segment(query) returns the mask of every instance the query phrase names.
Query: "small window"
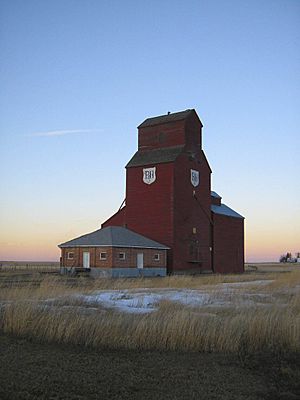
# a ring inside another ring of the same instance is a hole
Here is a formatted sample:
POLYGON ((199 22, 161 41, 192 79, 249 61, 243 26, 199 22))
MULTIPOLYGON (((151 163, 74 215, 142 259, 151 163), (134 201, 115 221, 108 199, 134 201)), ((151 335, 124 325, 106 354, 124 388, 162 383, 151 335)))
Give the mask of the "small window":
POLYGON ((120 252, 119 255, 119 260, 125 260, 126 257, 124 252, 120 252))
POLYGON ((100 252, 100 260, 106 260, 107 258, 107 253, 105 252, 100 252))
POLYGON ((161 260, 160 259, 160 254, 155 254, 154 256, 154 260, 157 261, 161 260))
POLYGON ((68 252, 67 255, 67 259, 74 259, 74 252, 68 252))

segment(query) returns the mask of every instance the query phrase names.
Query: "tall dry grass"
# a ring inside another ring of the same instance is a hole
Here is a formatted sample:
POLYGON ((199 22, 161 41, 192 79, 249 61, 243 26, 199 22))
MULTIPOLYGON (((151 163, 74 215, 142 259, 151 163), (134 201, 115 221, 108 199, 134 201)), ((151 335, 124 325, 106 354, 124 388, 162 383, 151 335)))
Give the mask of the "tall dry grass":
POLYGON ((74 309, 62 309, 58 310, 47 306, 41 307, 28 303, 14 303, 6 306, 1 319, 1 330, 6 333, 37 338, 41 340, 95 346, 106 346, 114 348, 177 350, 231 352, 252 352, 265 350, 280 351, 300 351, 300 328, 299 317, 293 308, 282 310, 274 308, 270 309, 250 310, 246 312, 234 312, 230 315, 218 316, 198 313, 173 303, 160 307, 158 311, 150 314, 139 315, 119 313, 111 311, 101 311, 90 314, 81 313, 74 309))
MULTIPOLYGON (((276 352, 289 351, 300 351, 300 298, 298 289, 300 282, 300 273, 292 274, 272 275, 273 281, 261 290, 274 291, 273 301, 265 307, 239 307, 238 302, 233 308, 219 309, 210 308, 210 313, 200 307, 189 307, 169 301, 161 301, 157 311, 147 314, 133 314, 123 313, 99 307, 95 308, 89 307, 80 299, 71 297, 80 287, 80 292, 89 293, 97 289, 106 289, 156 287, 180 288, 185 287, 199 288, 205 286, 207 290, 216 291, 216 285, 228 280, 228 276, 205 277, 205 280, 191 277, 172 277, 164 279, 109 280, 93 281, 86 285, 87 280, 70 280, 60 277, 46 277, 37 285, 24 284, 22 287, 13 285, 0 287, 0 330, 5 333, 35 338, 44 341, 78 344, 87 346, 136 349, 182 350, 197 351, 247 353, 268 350, 276 352), (284 292, 284 303, 279 295, 284 288, 293 290, 284 292)), ((247 287, 248 292, 255 288, 247 287)))

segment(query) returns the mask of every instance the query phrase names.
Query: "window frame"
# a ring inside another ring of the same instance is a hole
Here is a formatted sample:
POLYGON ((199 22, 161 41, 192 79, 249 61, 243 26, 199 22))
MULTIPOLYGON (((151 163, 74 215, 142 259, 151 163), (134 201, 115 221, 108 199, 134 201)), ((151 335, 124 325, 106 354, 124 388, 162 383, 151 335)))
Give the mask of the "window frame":
POLYGON ((118 260, 122 261, 126 260, 126 253, 124 252, 119 252, 118 255, 118 260), (122 254, 122 258, 121 256, 122 254))
POLYGON ((67 254, 67 259, 70 260, 74 260, 74 251, 68 251, 67 254), (72 255, 71 257, 69 256, 72 255))
POLYGON ((100 252, 100 253, 99 257, 100 261, 106 261, 107 259, 107 252, 100 252), (104 257, 101 256, 104 255, 104 257))
POLYGON ((153 257, 154 261, 155 261, 159 262, 160 260, 160 253, 156 253, 156 255, 155 253, 153 257))

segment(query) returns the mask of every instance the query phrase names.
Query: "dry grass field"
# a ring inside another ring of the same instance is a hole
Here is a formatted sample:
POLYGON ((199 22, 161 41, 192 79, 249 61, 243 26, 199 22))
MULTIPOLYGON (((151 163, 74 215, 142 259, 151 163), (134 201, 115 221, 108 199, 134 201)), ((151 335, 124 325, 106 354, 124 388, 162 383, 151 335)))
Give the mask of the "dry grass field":
MULTIPOLYGON (((104 381, 94 388, 88 396, 62 393, 63 383, 56 375, 50 378, 60 382, 53 398, 96 398, 97 389, 107 394, 102 398, 197 398, 294 399, 299 393, 300 318, 300 267, 295 265, 263 264, 259 265, 246 265, 246 274, 236 275, 172 276, 164 278, 112 279, 92 279, 84 277, 71 278, 54 274, 45 274, 43 270, 16 269, 0 271, 0 346, 8 350, 3 352, 4 362, 10 362, 12 371, 23 363, 26 369, 24 358, 26 352, 54 352, 60 359, 63 352, 65 356, 57 370, 65 367, 72 374, 75 383, 79 380, 80 362, 89 363, 85 356, 90 353, 94 370, 105 370, 106 382, 113 386, 114 373, 123 375, 118 381, 123 390, 107 393, 104 381), (152 380, 150 391, 146 393, 147 382, 140 372, 126 371, 114 364, 119 356, 124 357, 134 369, 144 363, 152 380), (173 371, 180 383, 189 382, 190 388, 182 391, 173 383, 173 371), (169 380, 165 384, 166 391, 157 389, 157 380, 165 374, 169 380), (223 386, 221 392, 209 378, 211 374, 218 376, 223 386), (23 355, 17 363, 10 356, 16 347, 23 355), (106 366, 106 357, 116 367, 116 372, 106 366), (155 361, 163 364, 164 370, 155 371, 155 361), (79 369, 75 374, 68 357, 74 361, 79 369), (200 377, 201 363, 205 363, 206 369, 200 377), (137 387, 137 374, 144 387, 137 387), (190 359, 194 365, 196 370, 190 370, 190 359), (81 355, 79 360, 73 355, 79 351, 81 355), (232 374, 230 378, 225 374, 228 369, 232 374), (259 390, 255 391, 252 385, 258 385, 259 390), (210 389, 203 387, 204 380, 210 389), (261 384, 264 380, 268 383, 265 387, 261 384), (168 358, 171 364, 165 363, 168 358), (101 354, 97 360, 96 354, 101 354)), ((1 398, 44 398, 19 394, 25 387, 21 384, 19 389, 6 386, 1 398)), ((34 366, 37 356, 31 362, 33 375, 38 373, 34 366)), ((48 355, 45 366, 39 362, 39 367, 43 369, 52 358, 48 355)), ((2 373, 2 378, 8 374, 6 370, 2 373)))
POLYGON ((28 271, 45 272, 54 272, 59 270, 59 262, 36 262, 18 261, 20 262, 14 261, 0 261, 0 271, 6 271, 10 272, 15 271, 25 271, 30 272, 28 271))
POLYGON ((0 328, 2 332, 52 342, 79 344, 98 347, 105 346, 113 348, 202 351, 248 353, 264 350, 277 351, 300 351, 300 269, 286 272, 278 271, 272 266, 272 271, 257 270, 238 275, 172 276, 164 278, 112 279, 69 278, 58 275, 29 274, 24 271, 2 271, 0 275, 0 291, 1 317, 0 328))

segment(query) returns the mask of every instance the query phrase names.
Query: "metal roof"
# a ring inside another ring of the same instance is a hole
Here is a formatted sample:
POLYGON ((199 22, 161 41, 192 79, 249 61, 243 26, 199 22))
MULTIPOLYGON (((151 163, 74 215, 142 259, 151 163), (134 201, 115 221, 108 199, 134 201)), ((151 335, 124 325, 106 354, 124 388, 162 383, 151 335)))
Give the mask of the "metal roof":
POLYGON ((232 209, 224 204, 219 205, 221 206, 216 205, 212 204, 214 205, 211 205, 211 211, 216 214, 219 214, 231 217, 240 218, 244 219, 244 217, 236 212, 232 209))
POLYGON ((137 151, 125 167, 132 167, 146 165, 171 162, 174 161, 183 150, 185 146, 175 146, 173 147, 167 147, 158 149, 142 151, 137 151))
POLYGON ((223 198, 216 193, 217 192, 212 191, 211 192, 211 197, 217 198, 220 199, 223 198))
POLYGON ((101 229, 97 230, 61 244, 57 246, 61 248, 68 247, 102 247, 106 246, 113 247, 130 247, 141 248, 164 249, 170 249, 164 245, 152 240, 145 237, 126 228, 118 226, 111 226, 101 229))
POLYGON ((142 123, 137 127, 139 128, 143 128, 145 127, 157 125, 171 122, 183 120, 192 112, 196 113, 194 109, 187 109, 187 110, 174 113, 171 113, 155 117, 149 118, 148 118, 142 123))

